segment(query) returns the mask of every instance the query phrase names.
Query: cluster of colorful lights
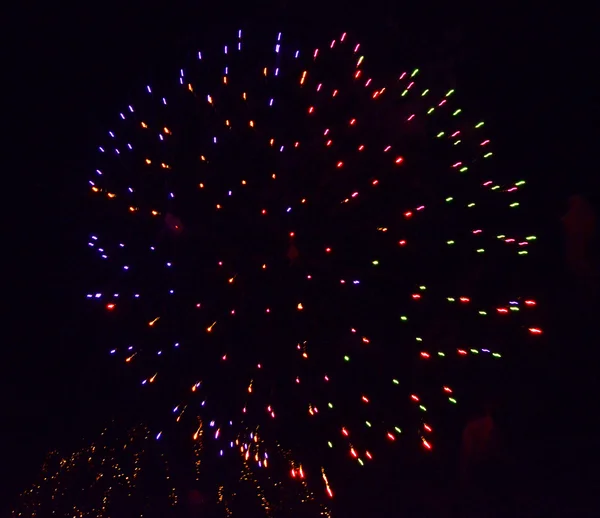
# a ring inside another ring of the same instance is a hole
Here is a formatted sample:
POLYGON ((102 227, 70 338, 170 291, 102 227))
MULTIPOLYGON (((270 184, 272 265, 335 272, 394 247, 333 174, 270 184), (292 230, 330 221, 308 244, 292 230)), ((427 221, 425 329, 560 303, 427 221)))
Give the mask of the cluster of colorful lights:
POLYGON ((158 450, 149 429, 144 426, 138 426, 127 433, 123 439, 105 428, 98 440, 65 457, 55 450, 49 453, 43 466, 40 479, 20 495, 19 505, 13 512, 13 517, 72 516, 80 518, 113 516, 126 509, 141 513, 149 506, 154 506, 158 512, 167 511, 177 506, 179 502, 179 496, 170 475, 170 467, 162 450, 158 450), (148 495, 144 486, 151 480, 155 493, 148 495))
MULTIPOLYGON (((75 516, 79 518, 107 517, 128 513, 143 516, 178 516, 177 511, 185 509, 188 499, 175 480, 185 477, 186 464, 168 459, 146 426, 140 425, 129 431, 123 440, 115 432, 114 427, 105 429, 98 440, 67 456, 63 456, 56 450, 48 454, 39 480, 20 495, 19 505, 13 512, 13 517, 58 516, 75 516)), ((257 433, 244 431, 229 445, 241 454, 227 468, 240 473, 237 482, 213 484, 202 488, 210 497, 212 502, 223 508, 224 516, 233 516, 234 510, 244 512, 254 507, 266 516, 279 516, 278 512, 282 510, 297 512, 316 500, 314 495, 308 490, 304 481, 299 485, 292 479, 277 480, 271 472, 265 477, 266 470, 256 470, 257 467, 268 467, 268 457, 264 443, 257 433), (251 490, 245 499, 238 494, 244 486, 251 490), (213 498, 211 492, 215 487, 216 493, 213 498)), ((202 424, 200 420, 198 434, 193 442, 194 466, 198 483, 204 458, 202 424)), ((288 453, 277 444, 273 456, 275 462, 284 465, 296 465, 288 453)), ((308 515, 331 516, 326 506, 317 504, 316 512, 308 515)), ((300 478, 304 478, 300 467, 300 478)))
MULTIPOLYGON (((86 296, 107 314, 112 356, 128 365, 144 390, 158 390, 174 398, 173 420, 185 423, 187 408, 210 426, 190 425, 190 438, 196 442, 213 437, 219 457, 229 450, 242 452, 246 480, 256 480, 251 470, 269 468, 265 435, 294 444, 293 451, 310 450, 319 463, 288 461, 289 476, 302 481, 308 495, 333 498, 335 483, 329 468, 345 458, 359 466, 394 457, 401 434, 428 453, 436 448, 437 412, 460 401, 462 358, 475 357, 469 368, 499 359, 543 332, 536 324, 535 300, 512 285, 492 282, 497 273, 513 271, 536 237, 519 229, 520 193, 526 182, 520 179, 490 179, 492 148, 483 123, 461 108, 455 91, 440 86, 418 69, 397 74, 388 82, 370 76, 360 45, 344 33, 324 47, 306 53, 286 47, 281 33, 275 35, 270 59, 251 44, 247 50, 240 31, 235 42, 212 52, 199 52, 174 82, 149 86, 119 113, 119 120, 99 148, 99 165, 90 187, 106 225, 90 235, 88 246, 103 262, 95 290, 86 296), (240 439, 240 430, 254 430, 247 442, 240 439), (329 449, 341 451, 339 458, 324 453, 329 449), (426 370, 439 373, 432 387, 431 377, 426 370)), ((256 483, 267 516, 273 507, 256 483)), ((167 434, 158 428, 152 433, 157 440, 167 434)), ((221 490, 218 501, 229 501, 221 490)))

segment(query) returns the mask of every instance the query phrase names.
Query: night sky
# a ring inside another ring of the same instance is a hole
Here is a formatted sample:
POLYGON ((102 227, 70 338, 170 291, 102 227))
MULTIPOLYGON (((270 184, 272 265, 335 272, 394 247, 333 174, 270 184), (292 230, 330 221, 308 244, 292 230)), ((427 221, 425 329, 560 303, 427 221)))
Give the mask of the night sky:
MULTIPOLYGON (((580 345, 587 356, 585 345, 594 339, 593 331, 554 317, 561 314, 568 292, 560 282, 560 220, 568 193, 586 191, 597 204, 598 179, 592 159, 597 131, 593 122, 598 114, 598 101, 592 83, 593 46, 584 13, 569 13, 558 8, 508 10, 484 5, 470 9, 430 7, 405 8, 386 1, 355 8, 322 8, 322 2, 278 2, 275 7, 191 6, 192 2, 128 2, 127 6, 111 1, 93 5, 27 5, 9 16, 9 34, 5 43, 4 82, 11 92, 3 97, 10 116, 4 125, 9 161, 3 160, 4 173, 10 182, 5 190, 5 270, 2 381, 0 491, 0 512, 35 476, 46 451, 55 446, 73 451, 82 437, 94 436, 120 406, 118 383, 105 356, 89 347, 88 318, 82 304, 90 262, 84 246, 87 234, 86 185, 98 136, 107 128, 111 116, 133 88, 204 41, 223 37, 224 31, 288 28, 296 34, 317 29, 326 37, 340 30, 352 30, 374 48, 387 50, 377 58, 394 65, 395 56, 410 54, 410 64, 454 62, 456 84, 470 95, 472 110, 482 113, 493 129, 503 167, 519 170, 534 185, 531 204, 539 210, 529 214, 546 242, 547 261, 540 266, 538 286, 547 299, 548 330, 556 335, 545 344, 553 351, 542 368, 523 366, 525 393, 519 416, 528 415, 524 408, 537 408, 542 416, 524 435, 523 440, 538 439, 547 446, 536 448, 535 460, 559 458, 551 445, 585 437, 585 403, 554 403, 555 397, 579 390, 589 391, 585 375, 575 377, 576 362, 559 361, 580 345)), ((582 451, 564 455, 576 464, 582 451)))

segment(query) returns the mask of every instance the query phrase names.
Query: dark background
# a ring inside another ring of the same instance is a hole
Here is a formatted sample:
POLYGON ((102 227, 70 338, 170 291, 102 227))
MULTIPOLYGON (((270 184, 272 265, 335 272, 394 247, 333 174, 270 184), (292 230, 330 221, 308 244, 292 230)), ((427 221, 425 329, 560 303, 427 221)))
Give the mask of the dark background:
POLYGON ((523 392, 519 416, 530 416, 532 423, 524 423, 519 445, 531 451, 532 465, 543 460, 553 478, 541 481, 541 493, 569 482, 584 494, 585 469, 567 477, 584 458, 590 458, 594 400, 592 390, 595 373, 594 328, 569 313, 576 303, 561 276, 560 220, 568 194, 586 191, 596 204, 599 184, 593 160, 597 136, 598 96, 592 80, 598 51, 590 14, 567 7, 534 6, 513 8, 485 3, 470 8, 419 2, 419 8, 397 2, 378 2, 352 7, 345 2, 263 2, 261 6, 183 2, 115 2, 111 0, 100 3, 29 3, 7 17, 4 75, 10 93, 4 96, 6 154, 2 161, 4 176, 9 181, 4 192, 4 243, 5 273, 0 420, 0 512, 34 479, 46 451, 55 445, 73 450, 81 437, 94 435, 120 405, 117 382, 103 357, 87 345, 86 317, 81 308, 86 286, 85 233, 87 172, 97 135, 106 128, 109 112, 156 71, 177 61, 201 42, 225 37, 226 31, 288 28, 297 34, 318 30, 326 37, 340 30, 352 30, 370 48, 381 52, 378 58, 394 69, 407 65, 443 64, 455 78, 459 89, 469 92, 472 106, 492 126, 501 164, 528 179, 537 210, 531 214, 548 258, 539 268, 548 330, 542 364, 534 360, 522 366, 523 392))

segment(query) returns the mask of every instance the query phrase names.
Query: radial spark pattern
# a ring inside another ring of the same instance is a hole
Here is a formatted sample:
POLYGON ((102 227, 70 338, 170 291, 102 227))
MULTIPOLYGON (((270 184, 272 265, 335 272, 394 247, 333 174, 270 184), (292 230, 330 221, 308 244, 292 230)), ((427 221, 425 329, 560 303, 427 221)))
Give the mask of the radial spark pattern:
POLYGON ((170 420, 189 428, 189 440, 198 440, 198 415, 207 423, 202 433, 216 441, 216 456, 241 450, 246 460, 268 470, 268 445, 278 441, 304 461, 288 465, 289 477, 306 480, 326 500, 333 497, 347 470, 366 469, 379 462, 398 466, 411 451, 433 456, 462 399, 468 397, 473 375, 497 373, 502 360, 542 332, 536 325, 535 302, 519 286, 517 271, 535 239, 521 223, 520 193, 526 181, 494 170, 494 147, 483 121, 469 111, 457 93, 420 70, 369 70, 369 59, 347 33, 318 48, 296 50, 279 33, 267 44, 244 39, 241 32, 225 46, 201 52, 165 82, 149 85, 125 105, 98 148, 98 165, 90 187, 101 218, 88 243, 98 261, 88 299, 107 315, 101 324, 116 362, 126 364, 147 398, 172 399, 172 407, 155 406, 166 425, 152 434, 165 441, 170 420), (253 451, 248 430, 262 437, 253 451))

